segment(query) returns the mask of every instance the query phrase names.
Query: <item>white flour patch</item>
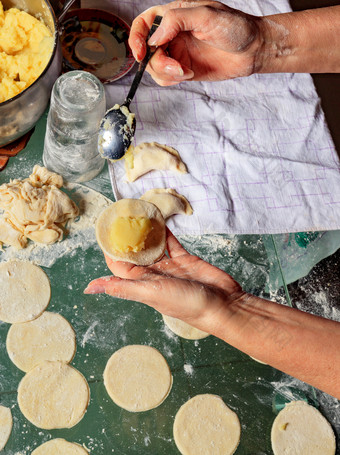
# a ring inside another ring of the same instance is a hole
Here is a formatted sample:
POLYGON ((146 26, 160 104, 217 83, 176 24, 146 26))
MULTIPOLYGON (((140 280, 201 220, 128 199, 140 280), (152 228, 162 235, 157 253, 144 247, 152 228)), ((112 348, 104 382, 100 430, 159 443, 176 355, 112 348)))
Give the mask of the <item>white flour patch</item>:
POLYGON ((94 329, 99 323, 98 321, 94 321, 86 331, 82 339, 81 343, 81 347, 84 348, 86 343, 88 342, 90 338, 94 336, 94 329))
POLYGON ((192 365, 190 364, 184 364, 184 369, 185 373, 191 376, 194 374, 194 369, 192 365))

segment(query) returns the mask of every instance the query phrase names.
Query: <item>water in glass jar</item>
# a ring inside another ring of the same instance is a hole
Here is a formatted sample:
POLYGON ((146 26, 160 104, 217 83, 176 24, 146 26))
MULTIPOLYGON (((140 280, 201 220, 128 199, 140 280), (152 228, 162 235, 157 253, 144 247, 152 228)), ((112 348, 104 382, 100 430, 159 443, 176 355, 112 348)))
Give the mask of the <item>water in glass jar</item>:
POLYGON ((97 144, 98 131, 100 122, 106 111, 105 92, 102 84, 93 74, 83 71, 71 71, 60 76, 55 83, 52 91, 50 108, 48 116, 44 147, 43 158, 44 165, 50 170, 61 174, 67 181, 76 182, 85 182, 95 177, 103 168, 105 161, 98 153, 97 144))

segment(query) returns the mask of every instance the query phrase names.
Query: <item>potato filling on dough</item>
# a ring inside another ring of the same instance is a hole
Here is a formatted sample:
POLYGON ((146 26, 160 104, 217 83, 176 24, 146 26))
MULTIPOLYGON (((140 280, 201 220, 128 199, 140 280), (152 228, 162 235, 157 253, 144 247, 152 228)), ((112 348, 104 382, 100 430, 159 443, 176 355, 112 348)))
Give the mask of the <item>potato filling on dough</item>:
POLYGON ((153 230, 152 224, 150 219, 145 217, 117 217, 114 221, 110 230, 110 241, 114 250, 120 253, 139 252, 145 248, 145 242, 149 233, 153 230))

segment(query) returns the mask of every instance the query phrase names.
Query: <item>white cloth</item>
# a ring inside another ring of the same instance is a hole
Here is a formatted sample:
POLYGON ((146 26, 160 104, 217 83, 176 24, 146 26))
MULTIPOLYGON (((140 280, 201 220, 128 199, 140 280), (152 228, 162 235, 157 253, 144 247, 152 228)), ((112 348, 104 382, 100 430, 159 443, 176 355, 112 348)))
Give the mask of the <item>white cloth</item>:
MULTIPOLYGON (((137 198, 151 188, 171 187, 187 197, 195 211, 192 216, 178 215, 169 220, 168 225, 175 234, 250 233, 278 233, 340 229, 340 162, 331 139, 312 79, 309 74, 281 74, 259 75, 221 82, 187 82, 170 88, 158 87, 146 72, 130 108, 136 114, 137 128, 135 139, 136 144, 154 141, 171 146, 178 150, 189 171, 187 175, 155 170, 132 183, 126 183, 123 160, 110 166, 111 179, 116 198, 137 198)), ((290 10, 287 0, 236 0, 227 2, 229 6, 257 15, 267 15, 290 10)), ((96 7, 110 10, 130 22, 139 13, 153 4, 149 1, 97 0, 96 7)), ((132 81, 135 69, 125 77, 106 86, 109 107, 124 100, 132 81)))

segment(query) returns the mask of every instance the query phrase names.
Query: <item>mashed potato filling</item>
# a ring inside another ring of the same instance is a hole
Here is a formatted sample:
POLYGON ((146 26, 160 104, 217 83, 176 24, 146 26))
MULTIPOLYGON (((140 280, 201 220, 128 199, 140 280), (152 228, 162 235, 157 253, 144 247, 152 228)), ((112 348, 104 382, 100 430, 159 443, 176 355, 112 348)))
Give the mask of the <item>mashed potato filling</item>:
POLYGON ((2 4, 0 0, 0 102, 3 102, 15 96, 33 83, 43 71, 48 63, 53 49, 54 39, 51 32, 45 24, 41 21, 29 14, 16 8, 11 8, 4 11, 2 4))
POLYGON ((110 231, 110 242, 114 250, 120 253, 138 252, 145 248, 145 242, 148 235, 152 229, 152 224, 150 219, 145 217, 117 217, 112 224, 110 231))

